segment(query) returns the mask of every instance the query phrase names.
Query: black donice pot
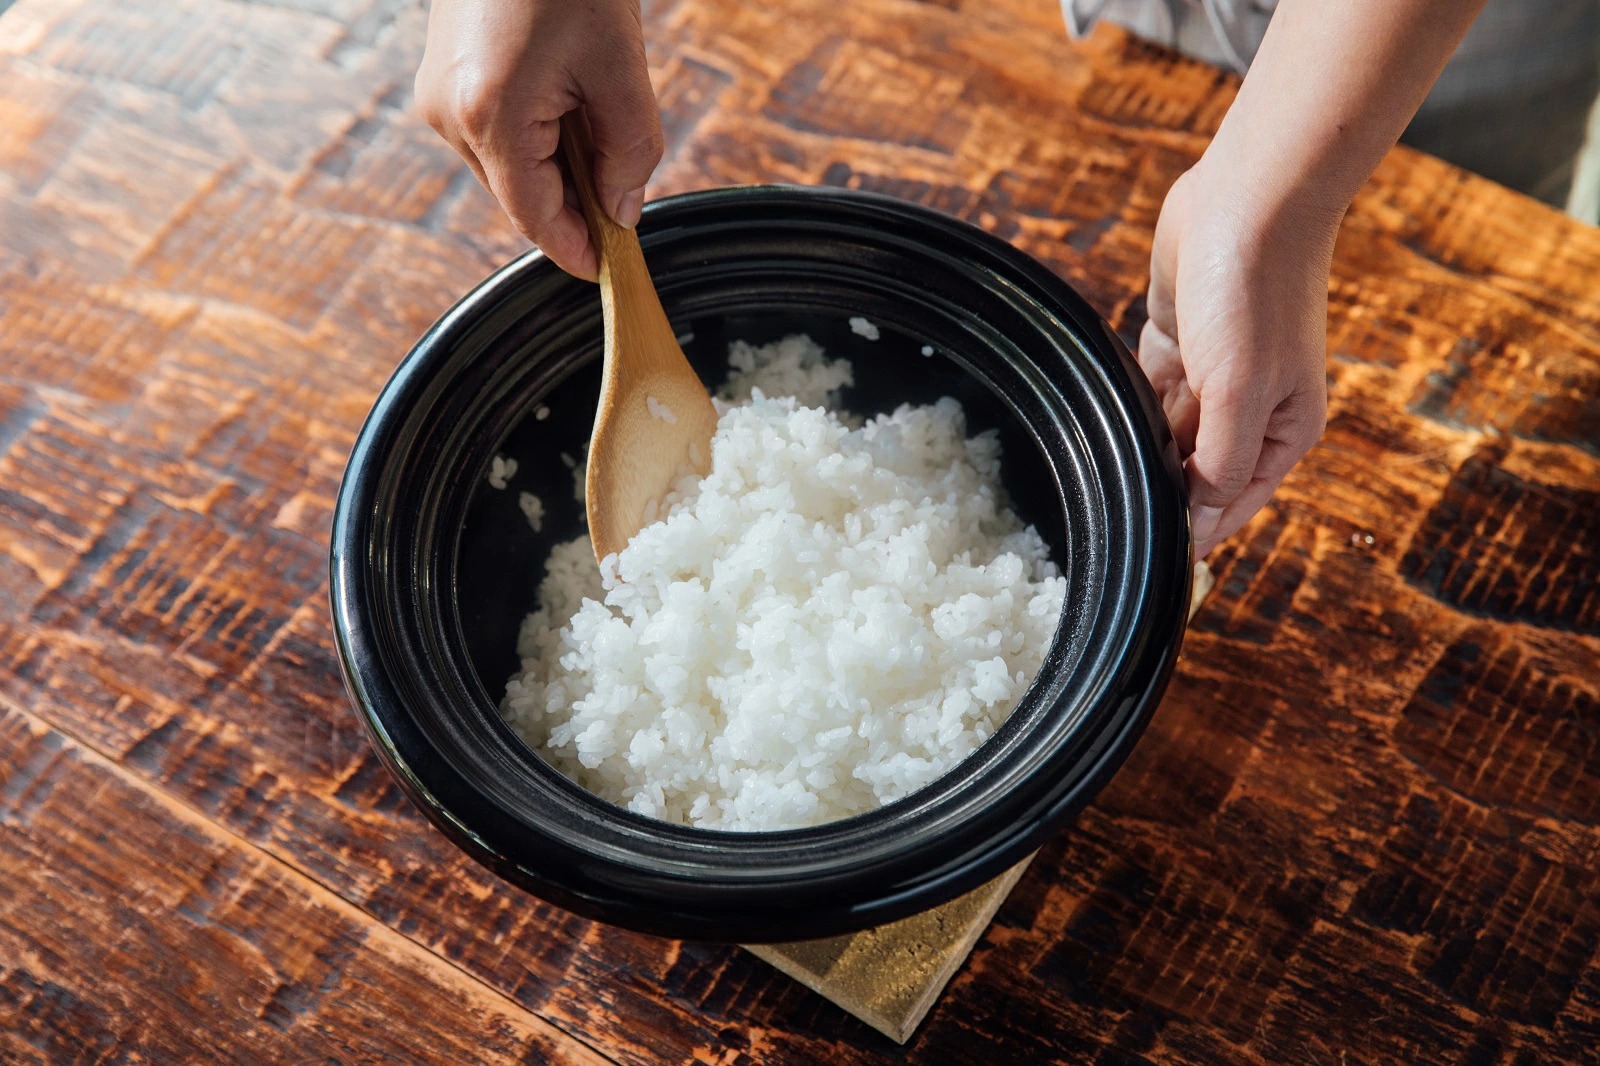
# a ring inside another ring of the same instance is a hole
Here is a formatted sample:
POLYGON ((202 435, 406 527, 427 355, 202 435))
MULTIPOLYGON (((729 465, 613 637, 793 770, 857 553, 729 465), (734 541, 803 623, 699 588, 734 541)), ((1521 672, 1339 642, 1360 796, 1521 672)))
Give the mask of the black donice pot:
POLYGON ((682 827, 639 816, 597 798, 550 768, 503 723, 495 706, 517 664, 514 645, 550 547, 582 529, 563 452, 580 455, 598 394, 602 331, 598 294, 533 252, 496 273, 453 308, 417 343, 376 402, 353 451, 334 514, 331 602, 345 679, 380 754, 412 799, 452 841, 505 878, 578 914, 658 935, 739 942, 803 939, 877 925, 941 903, 1001 873, 1071 819, 1120 766, 1161 696, 1179 648, 1189 593, 1190 539, 1178 455, 1155 398, 1122 342, 1075 292, 1032 259, 980 230, 912 204, 835 189, 748 186, 672 197, 648 208, 639 232, 665 307, 707 383, 721 379, 730 339, 760 343, 801 331, 854 362, 856 383, 842 401, 860 414, 951 394, 966 406, 971 432, 996 427, 1003 443, 1005 480, 1017 511, 1043 533, 1069 582, 1065 611, 1042 670, 1004 727, 970 759, 928 788, 872 813, 805 830, 740 834, 682 827), (533 535, 516 501, 518 488, 536 492, 548 507, 543 534, 533 535), (484 476, 496 453, 520 463, 512 491, 490 489, 484 476), (847 320, 859 314, 882 330, 876 343, 852 334, 847 320))

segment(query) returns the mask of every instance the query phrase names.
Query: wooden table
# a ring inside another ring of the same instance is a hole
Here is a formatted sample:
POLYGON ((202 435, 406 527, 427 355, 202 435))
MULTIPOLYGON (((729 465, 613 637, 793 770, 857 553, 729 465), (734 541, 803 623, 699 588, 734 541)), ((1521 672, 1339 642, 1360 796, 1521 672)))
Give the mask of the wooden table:
MULTIPOLYGON (((372 397, 415 336, 464 289, 524 246, 408 104, 425 16, 414 0, 21 0, 0 32, 0 1060, 751 1062, 1560 1062, 1595 1055, 1600 1021, 1600 233, 1427 158, 1397 151, 1358 199, 1342 234, 1331 288, 1329 433, 1265 512, 1214 557, 1219 585, 1198 616, 1166 703, 1123 773, 1074 827, 1043 851, 916 1040, 904 1051, 735 948, 662 942, 582 921, 506 887, 459 855, 407 805, 369 750, 337 679, 325 600, 328 516, 347 450, 372 397)), ((883 189, 973 219, 1038 256, 1075 284, 1131 338, 1140 326, 1150 234, 1164 189, 1200 152, 1232 96, 1231 79, 1106 31, 1072 47, 1050 0, 654 0, 646 14, 670 150, 656 193, 759 179, 883 189)))

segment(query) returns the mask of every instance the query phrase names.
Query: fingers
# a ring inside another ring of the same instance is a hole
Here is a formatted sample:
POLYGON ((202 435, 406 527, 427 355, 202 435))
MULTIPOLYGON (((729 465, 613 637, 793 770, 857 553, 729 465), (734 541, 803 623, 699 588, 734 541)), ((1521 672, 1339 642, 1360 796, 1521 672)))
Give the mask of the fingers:
POLYGON ((465 162, 483 187, 489 190, 489 183, 481 163, 472 149, 464 140, 457 136, 447 133, 443 130, 439 130, 442 136, 465 162))
POLYGON ((1190 498, 1191 526, 1198 558, 1236 531, 1269 499, 1279 482, 1320 436, 1325 416, 1325 386, 1318 353, 1291 344, 1287 353, 1272 343, 1215 342, 1203 335, 1185 348, 1179 342, 1166 255, 1153 256, 1148 319, 1141 332, 1138 359, 1157 394, 1184 462, 1190 498), (1315 367, 1315 373, 1295 374, 1287 397, 1276 379, 1284 367, 1315 367))
MULTIPOLYGON (((1224 501, 1218 492, 1216 482, 1211 483, 1205 502, 1198 502, 1193 455, 1188 465, 1191 499, 1191 524, 1197 558, 1204 556, 1218 544, 1238 531, 1271 497, 1285 476, 1321 437, 1326 420, 1326 395, 1321 389, 1302 389, 1283 401, 1271 412, 1251 471, 1241 487, 1224 501)), ((1213 416, 1206 410, 1202 425, 1213 416)))
POLYGON ((558 126, 555 120, 542 120, 507 105, 517 98, 504 77, 490 77, 479 71, 459 78, 426 68, 417 77, 417 98, 424 118, 459 154, 501 206, 514 226, 561 268, 577 276, 594 281, 598 273, 598 261, 582 216, 567 203, 563 175, 553 157, 558 143, 558 126))
POLYGON ((1254 477, 1274 404, 1273 399, 1255 383, 1235 375, 1207 382, 1199 394, 1200 416, 1194 451, 1186 464, 1193 533, 1197 543, 1209 541, 1218 528, 1225 509, 1244 491, 1254 477))
POLYGON ((495 197, 514 226, 563 270, 593 282, 598 277, 598 259, 581 213, 568 202, 565 177, 554 157, 556 122, 531 123, 520 130, 505 131, 492 121, 473 121, 469 124, 445 120, 434 125, 469 165, 480 182, 495 197))
POLYGON ((623 227, 632 228, 639 222, 646 184, 663 155, 664 145, 659 109, 649 78, 641 43, 638 55, 611 66, 592 82, 581 87, 595 149, 593 172, 598 201, 610 217, 623 227))
POLYGON ((1331 234, 1300 226, 1291 219, 1271 231, 1252 225, 1225 196, 1231 177, 1218 186, 1214 174, 1196 167, 1176 179, 1163 202, 1152 245, 1150 285, 1137 359, 1157 392, 1185 462, 1193 540, 1200 556, 1237 530, 1268 500, 1286 474, 1320 437, 1326 416, 1325 321, 1331 234))
POLYGON ((416 81, 416 99, 426 120, 449 142, 498 201, 514 225, 562 269, 593 280, 598 272, 598 257, 559 156, 559 130, 561 117, 579 107, 585 108, 596 145, 593 172, 602 209, 629 228, 639 220, 646 183, 663 153, 659 111, 650 82, 636 0, 589 0, 585 4, 549 3, 508 4, 491 0, 435 0, 430 7, 427 44, 416 81))
POLYGON ((1221 509, 1216 520, 1203 535, 1197 521, 1192 520, 1195 559, 1201 559, 1220 543, 1238 531, 1274 494, 1281 479, 1255 478, 1225 507, 1221 509))
POLYGON ((568 201, 565 174, 551 155, 538 156, 543 149, 543 141, 519 141, 516 149, 488 155, 484 166, 488 186, 514 225, 561 268, 581 278, 596 280, 598 276, 598 260, 584 216, 568 201))
POLYGON ((1138 345, 1137 360, 1160 400, 1166 417, 1183 457, 1193 453, 1200 414, 1198 401, 1189 387, 1177 341, 1153 317, 1144 324, 1138 345))

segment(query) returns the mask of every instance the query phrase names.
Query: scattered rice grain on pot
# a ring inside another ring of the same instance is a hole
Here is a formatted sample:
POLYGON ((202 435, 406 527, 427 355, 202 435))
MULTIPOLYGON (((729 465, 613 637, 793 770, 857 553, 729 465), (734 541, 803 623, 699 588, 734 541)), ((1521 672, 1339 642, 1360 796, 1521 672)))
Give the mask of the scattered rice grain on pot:
POLYGON ((584 503, 586 499, 586 470, 588 441, 581 446, 578 457, 574 458, 566 453, 561 453, 563 462, 572 470, 573 478, 573 498, 580 503, 584 503))
POLYGON ((501 711, 516 730, 554 766, 600 796, 646 815, 709 828, 751 830, 802 827, 862 813, 925 787, 967 757, 999 728, 1041 665, 1062 609, 1066 588, 1039 534, 1015 517, 1000 485, 1000 447, 993 432, 967 437, 963 410, 954 400, 897 409, 861 423, 820 406, 851 380, 848 362, 828 360, 809 338, 792 337, 759 348, 735 343, 708 475, 682 479, 662 502, 659 516, 598 574, 586 536, 557 546, 519 637, 520 671, 509 681, 501 711))
POLYGON ((536 495, 530 492, 525 491, 519 494, 519 506, 528 520, 530 525, 535 532, 541 532, 545 510, 541 499, 536 495))
POLYGON ((504 490, 510 478, 514 477, 518 467, 517 460, 497 455, 492 458, 490 471, 487 480, 491 487, 500 490, 504 490))
POLYGON ((849 325, 853 333, 873 341, 880 339, 880 332, 878 327, 867 318, 860 316, 854 316, 849 319, 849 325))

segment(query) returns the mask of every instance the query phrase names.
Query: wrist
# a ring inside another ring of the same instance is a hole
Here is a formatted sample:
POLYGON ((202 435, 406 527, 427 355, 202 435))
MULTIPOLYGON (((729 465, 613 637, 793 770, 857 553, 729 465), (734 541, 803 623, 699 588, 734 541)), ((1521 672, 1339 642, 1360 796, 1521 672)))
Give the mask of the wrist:
POLYGON ((1276 148, 1258 149, 1219 133, 1197 163, 1183 177, 1188 193, 1204 214, 1226 219, 1242 244, 1268 258, 1290 257, 1304 261, 1331 256, 1334 237, 1356 189, 1338 174, 1318 172, 1318 167, 1288 157, 1276 148))

